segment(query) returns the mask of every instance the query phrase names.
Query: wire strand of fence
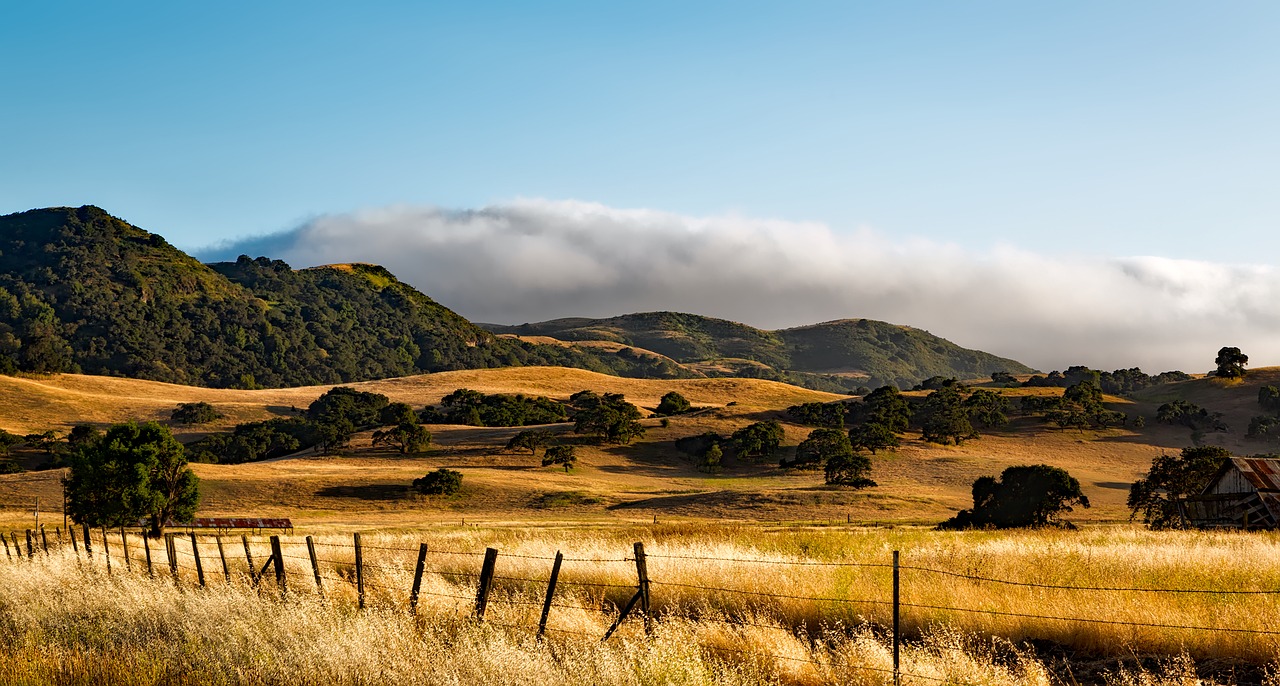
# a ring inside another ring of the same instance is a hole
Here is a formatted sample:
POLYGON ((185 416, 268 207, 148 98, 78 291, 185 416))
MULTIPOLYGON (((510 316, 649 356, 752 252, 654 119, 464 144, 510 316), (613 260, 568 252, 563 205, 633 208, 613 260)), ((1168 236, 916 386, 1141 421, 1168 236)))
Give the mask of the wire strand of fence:
POLYGON ((574 581, 569 581, 561 579, 557 581, 558 585, 590 587, 617 588, 635 589, 637 584, 623 584, 596 582, 574 581))
POLYGON ((1016 586, 1047 589, 1104 592, 1140 592, 1163 593, 1245 595, 1280 595, 1280 589, 1190 589, 1131 587, 1093 587, 1073 585, 1065 585, 1018 581, 916 566, 902 565, 901 570, 923 572, 970 580, 1016 586))
POLYGON ((794 595, 773 593, 721 587, 715 587, 662 581, 650 579, 649 584, 704 590, 777 598, 823 602, 892 606, 893 602, 887 601, 860 599, 794 595))
POLYGON ((1280 635, 1280 630, 1274 630, 1184 625, 1089 618, 1029 614, 995 610, 907 603, 900 603, 902 608, 925 609, 1021 618, 1083 623, 1137 627, 1219 632, 1224 632, 1257 635, 1280 635))
MULTIPOLYGON (((656 554, 646 553, 645 558, 650 559, 671 559, 697 561, 709 561, 760 564, 784 566, 815 566, 861 568, 892 568, 892 564, 884 563, 875 563, 820 561, 777 560, 745 558, 730 558, 656 554)), ((632 558, 627 561, 634 561, 632 558)))

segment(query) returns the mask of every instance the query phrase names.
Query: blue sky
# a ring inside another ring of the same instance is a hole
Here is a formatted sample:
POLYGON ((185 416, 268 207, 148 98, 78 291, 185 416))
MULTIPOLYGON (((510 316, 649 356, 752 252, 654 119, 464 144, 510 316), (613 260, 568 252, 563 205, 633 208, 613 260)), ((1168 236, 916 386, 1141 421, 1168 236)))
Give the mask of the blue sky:
POLYGON ((1280 165, 1279 2, 907 2, 171 3, 6 3, 0 15, 0 213, 50 205, 97 204, 186 248, 293 228, 316 216, 398 204, 471 209, 521 198, 569 199, 697 216, 730 214, 826 223, 838 232, 869 226, 893 236, 916 236, 978 250, 1005 243, 1035 251, 1113 257, 1147 255, 1273 264, 1279 243, 1280 194, 1274 189, 1280 165))

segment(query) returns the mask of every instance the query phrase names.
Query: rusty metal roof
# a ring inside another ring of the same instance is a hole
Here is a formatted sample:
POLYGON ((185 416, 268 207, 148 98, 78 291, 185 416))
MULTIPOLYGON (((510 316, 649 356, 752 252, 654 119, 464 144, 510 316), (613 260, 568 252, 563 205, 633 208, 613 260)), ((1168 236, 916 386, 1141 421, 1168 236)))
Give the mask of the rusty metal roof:
POLYGON ((1280 460, 1276 459, 1264 458, 1233 457, 1229 459, 1233 464, 1258 491, 1275 491, 1280 492, 1280 460))

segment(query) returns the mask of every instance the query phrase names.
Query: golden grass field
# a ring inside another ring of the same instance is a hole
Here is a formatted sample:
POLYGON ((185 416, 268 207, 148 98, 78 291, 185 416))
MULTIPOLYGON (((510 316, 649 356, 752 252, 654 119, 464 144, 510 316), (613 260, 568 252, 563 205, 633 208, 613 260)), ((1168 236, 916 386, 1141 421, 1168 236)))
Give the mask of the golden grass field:
MULTIPOLYGON (((637 539, 654 555, 886 564, 896 548, 906 565, 1055 585, 1280 590, 1280 539, 1272 534, 1150 533, 1128 523, 1127 490, 1157 455, 1190 445, 1189 431, 1153 422, 1157 405, 1181 397, 1225 413, 1233 431, 1205 438, 1246 455, 1274 449, 1242 437, 1260 385, 1280 383, 1280 368, 1253 370, 1242 384, 1200 379, 1150 390, 1133 399, 1108 398, 1114 408, 1147 417, 1147 427, 1062 432, 1027 417, 961 446, 932 446, 909 434, 899 450, 873 457, 875 488, 855 491, 823 484, 821 473, 787 473, 771 465, 727 464, 722 474, 702 474, 672 445, 675 439, 712 430, 725 434, 798 403, 841 397, 771 382, 745 379, 635 380, 564 369, 519 368, 444 373, 350 385, 422 407, 459 388, 566 398, 576 391, 619 392, 647 410, 674 389, 703 409, 661 425, 650 418, 645 437, 626 447, 579 443, 579 466, 568 474, 502 448, 518 429, 434 426, 432 447, 406 457, 371 445, 367 432, 336 456, 305 454, 247 465, 192 465, 202 480, 201 515, 285 516, 299 527, 291 549, 308 533, 337 544, 359 529, 391 548, 427 541, 435 548, 546 556, 558 549, 585 557, 623 558, 637 539), (1094 507, 1070 514, 1080 531, 943 533, 930 528, 969 503, 972 480, 1027 462, 1055 464, 1078 478, 1094 507), (412 495, 410 481, 439 466, 464 472, 463 491, 446 499, 412 495)), ((486 627, 465 620, 467 601, 425 602, 416 621, 401 608, 412 570, 412 552, 386 551, 371 611, 354 612, 341 564, 325 572, 334 589, 328 605, 309 595, 304 568, 293 570, 291 601, 282 603, 233 583, 200 591, 97 570, 57 555, 46 564, 0 565, 0 641, 11 647, 0 683, 527 683, 886 684, 885 606, 780 599, 674 586, 669 583, 816 597, 887 599, 885 569, 659 559, 650 562, 660 629, 651 639, 629 626, 607 645, 597 643, 610 617, 594 611, 554 615, 562 627, 598 638, 566 634, 541 643, 531 639, 527 604, 497 609, 486 627), (784 626, 783 631, 714 620, 784 626)), ((1007 617, 1000 612, 1199 627, 1280 628, 1280 609, 1272 595, 1109 593, 1015 587, 907 570, 902 600, 913 605, 987 610, 987 614, 917 607, 905 614, 907 683, 1000 684, 1179 684, 1263 682, 1279 648, 1274 636, 1007 617), (1229 670, 1239 667, 1250 676, 1232 681, 1229 670), (1198 682, 1195 670, 1216 675, 1198 682)), ((207 401, 228 416, 213 426, 176 431, 183 439, 303 408, 330 387, 245 391, 195 388, 116 378, 62 375, 0 379, 0 428, 22 433, 138 419, 163 421, 179 402, 207 401)), ((37 497, 46 527, 60 526, 61 470, 0 475, 0 530, 30 528, 37 497)), ((545 579, 547 561, 502 557, 498 574, 545 579)), ((576 572, 600 583, 634 584, 634 569, 625 563, 576 572)), ((625 601, 625 590, 571 592, 566 603, 613 607, 625 601)), ((506 583, 503 598, 537 600, 538 584, 506 583)), ((435 591, 468 597, 474 587, 428 575, 435 591)), ((474 572, 475 557, 441 560, 438 571, 474 572)), ((793 448, 810 429, 786 423, 787 445, 793 448)), ((1008 389, 1007 396, 1061 392, 1056 389, 1008 389)), ((549 427, 575 442, 568 424, 549 427)))
MULTIPOLYGON (((1280 683, 1268 669, 1280 644, 1276 636, 1093 624, 918 609, 923 605, 1158 624, 1271 630, 1280 614, 1274 595, 1254 597, 991 588, 989 583, 932 574, 912 568, 930 568, 1047 584, 1173 588, 1268 589, 1280 588, 1277 537, 1235 534, 1157 533, 1123 530, 945 533, 915 529, 835 530, 682 524, 653 526, 433 527, 424 531, 364 535, 367 609, 357 610, 350 536, 314 530, 325 595, 316 592, 300 531, 284 539, 289 591, 282 598, 269 573, 258 590, 249 585, 239 541, 227 541, 231 582, 224 580, 216 548, 207 537, 200 546, 208 587, 198 588, 188 541, 179 539, 180 582, 169 579, 160 545, 152 544, 158 577, 147 579, 138 537, 132 536, 131 571, 125 571, 116 533, 110 575, 96 531, 93 559, 55 545, 52 554, 0 561, 0 640, 8 649, 0 666, 0 683, 455 684, 891 684, 892 656, 888 627, 889 573, 884 567, 820 566, 812 563, 883 564, 895 548, 903 553, 903 680, 904 684, 1111 684, 1119 686, 1225 683, 1280 683), (633 615, 606 644, 599 640, 635 587, 632 540, 646 541, 655 623, 651 637, 633 615), (472 620, 475 580, 484 546, 500 549, 486 622, 472 620), (556 550, 566 555, 544 642, 535 639, 545 581, 556 550), (410 615, 407 602, 419 542, 430 546, 417 615, 410 615)), ((269 554, 263 538, 252 541, 258 564, 269 554)))

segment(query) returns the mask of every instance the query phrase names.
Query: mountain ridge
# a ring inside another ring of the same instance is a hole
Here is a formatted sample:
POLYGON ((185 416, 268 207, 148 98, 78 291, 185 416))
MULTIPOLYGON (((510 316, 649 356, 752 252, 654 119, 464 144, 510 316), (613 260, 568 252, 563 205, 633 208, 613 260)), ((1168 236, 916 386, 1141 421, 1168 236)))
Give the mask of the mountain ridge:
POLYGON ((848 319, 771 332, 723 319, 678 312, 635 313, 606 319, 570 318, 514 327, 476 324, 405 283, 380 265, 353 262, 294 269, 283 261, 242 255, 237 261, 204 264, 155 235, 93 206, 36 209, 0 217, 0 372, 82 372, 214 387, 256 388, 344 383, 450 370, 513 366, 565 366, 635 378, 686 378, 730 376, 779 380, 820 390, 849 392, 863 385, 909 385, 934 375, 974 377, 995 371, 1030 372, 1030 367, 979 351, 969 350, 917 329, 863 319, 848 319))

